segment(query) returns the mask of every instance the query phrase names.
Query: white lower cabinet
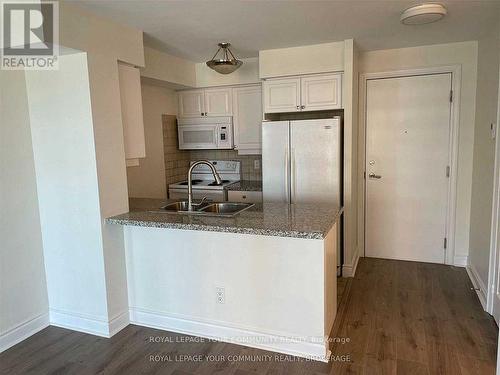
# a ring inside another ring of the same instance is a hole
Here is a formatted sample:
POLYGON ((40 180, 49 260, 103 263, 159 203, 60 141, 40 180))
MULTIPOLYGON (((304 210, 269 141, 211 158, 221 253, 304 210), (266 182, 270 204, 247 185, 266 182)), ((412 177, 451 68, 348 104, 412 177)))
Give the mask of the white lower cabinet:
POLYGON ((261 84, 248 86, 236 87, 233 88, 232 98, 234 137, 235 149, 237 149, 239 154, 261 154, 261 135, 262 113, 262 93, 261 84))
POLYGON ((262 197, 262 192, 260 191, 230 191, 232 190, 228 191, 228 201, 233 202, 238 202, 257 203, 261 203, 263 198, 262 197))

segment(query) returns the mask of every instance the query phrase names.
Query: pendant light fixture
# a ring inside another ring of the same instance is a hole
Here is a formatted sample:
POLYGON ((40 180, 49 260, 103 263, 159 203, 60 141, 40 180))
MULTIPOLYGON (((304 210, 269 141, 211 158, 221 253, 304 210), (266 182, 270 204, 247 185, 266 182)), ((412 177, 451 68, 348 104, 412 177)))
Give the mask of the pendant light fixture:
POLYGON ((218 43, 219 48, 211 60, 207 61, 206 65, 210 68, 221 74, 229 74, 233 72, 239 68, 243 63, 242 61, 237 59, 234 55, 229 48, 230 44, 226 42, 218 43), (220 51, 221 53, 220 58, 216 58, 220 51))

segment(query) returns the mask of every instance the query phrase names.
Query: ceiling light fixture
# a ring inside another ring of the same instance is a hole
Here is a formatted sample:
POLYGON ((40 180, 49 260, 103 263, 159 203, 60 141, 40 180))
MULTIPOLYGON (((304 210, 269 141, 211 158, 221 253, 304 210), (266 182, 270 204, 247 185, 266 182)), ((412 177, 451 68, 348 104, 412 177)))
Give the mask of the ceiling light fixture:
POLYGON ((229 48, 230 44, 226 42, 218 43, 219 48, 211 60, 207 61, 206 65, 210 68, 221 74, 229 74, 233 72, 239 68, 243 63, 242 61, 237 59, 234 55, 229 48), (220 59, 216 59, 217 56, 222 49, 222 55, 220 59))
POLYGON ((418 5, 414 6, 407 9, 402 13, 400 20, 402 24, 409 25, 419 25, 426 24, 438 21, 442 19, 447 13, 447 9, 443 5, 435 3, 425 3, 418 5))

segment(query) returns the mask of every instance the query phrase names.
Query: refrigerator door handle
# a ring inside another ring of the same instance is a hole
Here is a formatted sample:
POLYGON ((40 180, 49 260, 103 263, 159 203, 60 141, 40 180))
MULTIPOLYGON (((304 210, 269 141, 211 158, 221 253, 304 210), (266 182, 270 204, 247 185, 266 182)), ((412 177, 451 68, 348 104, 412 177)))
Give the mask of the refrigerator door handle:
POLYGON ((284 171, 284 186, 285 198, 288 203, 289 201, 289 191, 288 187, 289 187, 288 175, 289 157, 288 151, 289 150, 285 149, 285 155, 284 162, 285 160, 284 171))
POLYGON ((290 180, 291 188, 291 203, 294 203, 296 191, 296 179, 295 160, 295 148, 291 148, 291 176, 290 180))

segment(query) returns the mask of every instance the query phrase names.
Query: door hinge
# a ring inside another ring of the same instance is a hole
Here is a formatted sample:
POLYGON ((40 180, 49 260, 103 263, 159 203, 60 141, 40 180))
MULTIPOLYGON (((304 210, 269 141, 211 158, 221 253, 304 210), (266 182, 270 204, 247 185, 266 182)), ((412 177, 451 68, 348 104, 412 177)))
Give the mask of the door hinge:
POLYGON ((365 180, 366 178, 366 170, 364 173, 363 171, 363 176, 365 180))
POLYGON ((447 239, 445 236, 443 245, 444 249, 447 249, 447 239))
POLYGON ((450 175, 450 166, 447 166, 446 169, 446 177, 448 177, 449 179, 450 175))
POLYGON ((449 98, 450 102, 453 102, 453 90, 450 90, 450 94, 449 98))

